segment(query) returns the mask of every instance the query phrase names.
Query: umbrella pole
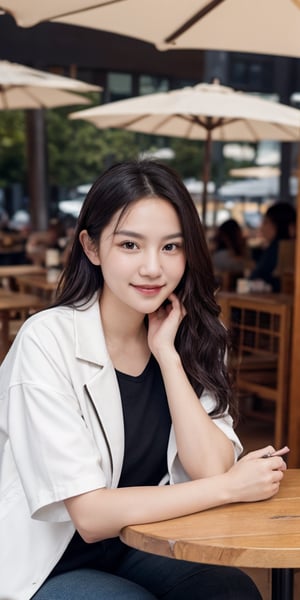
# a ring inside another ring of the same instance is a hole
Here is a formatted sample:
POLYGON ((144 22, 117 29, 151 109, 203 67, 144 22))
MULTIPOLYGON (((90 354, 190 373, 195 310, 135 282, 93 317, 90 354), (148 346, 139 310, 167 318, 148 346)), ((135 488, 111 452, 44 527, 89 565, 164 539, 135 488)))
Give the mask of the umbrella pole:
POLYGON ((27 136, 27 150, 29 197, 29 207, 32 225, 34 229, 39 229, 43 230, 47 228, 48 224, 48 204, 47 181, 46 141, 45 136, 45 128, 44 113, 43 109, 26 110, 27 136))
POLYGON ((298 170, 297 174, 298 182, 297 207, 297 222, 296 245, 295 268, 294 273, 295 283, 294 281, 293 314, 293 329, 292 338, 291 357, 289 407, 288 443, 294 450, 291 464, 288 465, 294 468, 300 468, 300 433, 299 424, 300 414, 299 395, 300 373, 300 355, 299 351, 300 331, 300 275, 299 271, 300 257, 300 166, 300 153, 298 159, 298 170))
POLYGON ((210 177, 211 163, 212 141, 211 131, 212 130, 208 129, 204 147, 204 159, 203 178, 203 182, 202 205, 202 222, 204 227, 206 227, 207 200, 207 190, 208 184, 210 177))

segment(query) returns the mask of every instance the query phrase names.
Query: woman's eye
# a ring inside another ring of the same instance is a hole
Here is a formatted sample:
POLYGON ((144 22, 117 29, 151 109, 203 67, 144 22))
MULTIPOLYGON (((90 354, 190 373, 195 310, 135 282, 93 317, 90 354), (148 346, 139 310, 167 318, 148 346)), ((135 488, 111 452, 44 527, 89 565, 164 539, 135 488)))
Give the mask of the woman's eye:
POLYGON ((137 248, 136 243, 131 241, 127 241, 122 243, 122 247, 129 250, 132 250, 137 248))
POLYGON ((174 243, 169 243, 165 245, 163 249, 168 252, 174 251, 175 250, 179 247, 178 244, 174 243))

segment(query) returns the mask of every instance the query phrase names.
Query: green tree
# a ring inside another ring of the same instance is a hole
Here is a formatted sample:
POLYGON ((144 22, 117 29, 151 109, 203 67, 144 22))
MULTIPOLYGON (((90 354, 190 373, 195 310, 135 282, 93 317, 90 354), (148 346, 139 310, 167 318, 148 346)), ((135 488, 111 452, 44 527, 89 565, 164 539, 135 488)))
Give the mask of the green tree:
POLYGON ((187 140, 183 138, 171 138, 169 145, 175 152, 175 156, 169 164, 180 174, 182 178, 189 178, 193 177, 197 179, 201 179, 203 170, 204 150, 204 143, 201 141, 197 141, 187 140))
POLYGON ((26 152, 25 119, 23 111, 0 111, 0 187, 4 187, 15 182, 21 182, 24 186, 26 179, 26 152))
POLYGON ((69 187, 74 187, 79 184, 93 181, 99 174, 106 167, 112 162, 132 157, 136 157, 139 151, 139 144, 135 133, 119 130, 101 130, 87 122, 68 119, 65 109, 47 111, 48 164, 49 183, 69 187))
MULTIPOLYGON (((80 184, 94 181, 101 171, 113 162, 137 157, 142 152, 156 149, 167 146, 173 149, 175 153, 175 158, 168 162, 183 178, 194 177, 200 180, 203 172, 204 146, 202 141, 193 141, 182 138, 163 137, 114 129, 102 130, 83 120, 72 120, 67 117, 73 109, 69 106, 45 111, 48 171, 49 184, 66 188, 73 188, 80 184)), ((20 182, 26 189, 27 179, 25 111, 0 111, 0 187, 4 187, 13 183, 20 182)), ((222 165, 222 178, 227 178, 229 169, 233 166, 240 166, 227 159, 222 165)), ((212 166, 212 179, 217 176, 218 165, 213 161, 212 166)), ((99 99, 98 95, 91 95, 92 100, 98 103, 99 99)))

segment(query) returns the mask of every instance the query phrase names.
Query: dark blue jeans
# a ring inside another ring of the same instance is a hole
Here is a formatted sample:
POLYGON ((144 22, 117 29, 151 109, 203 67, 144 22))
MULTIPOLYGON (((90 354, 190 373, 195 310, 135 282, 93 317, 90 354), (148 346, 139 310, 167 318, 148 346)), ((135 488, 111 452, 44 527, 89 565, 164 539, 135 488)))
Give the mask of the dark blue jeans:
POLYGON ((34 596, 34 600, 152 600, 156 599, 173 600, 261 600, 261 596, 252 580, 240 570, 235 568, 201 564, 166 558, 142 552, 123 545, 123 550, 113 560, 101 561, 101 570, 97 570, 97 565, 87 566, 60 572, 55 571, 34 596))

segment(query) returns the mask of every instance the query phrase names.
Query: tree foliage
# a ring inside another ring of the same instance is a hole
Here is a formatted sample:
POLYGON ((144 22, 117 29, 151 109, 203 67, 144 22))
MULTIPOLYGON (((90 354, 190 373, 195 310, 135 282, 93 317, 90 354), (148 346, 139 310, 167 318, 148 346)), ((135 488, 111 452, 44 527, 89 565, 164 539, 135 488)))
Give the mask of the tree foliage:
POLYGON ((174 150, 175 156, 169 164, 184 178, 192 178, 201 179, 203 170, 204 150, 204 143, 201 141, 193 141, 180 138, 170 139, 170 147, 174 150))
MULTIPOLYGON (((49 185, 59 186, 70 189, 75 188, 77 185, 94 181, 101 171, 116 161, 138 157, 139 153, 167 146, 174 150, 175 156, 169 163, 184 178, 194 177, 200 179, 203 171, 204 149, 204 143, 200 141, 191 141, 180 138, 165 138, 120 130, 101 130, 83 120, 70 120, 67 115, 73 110, 69 107, 45 111, 48 170, 49 185)), ((0 116, 0 187, 4 187, 14 183, 20 183, 25 187, 27 177, 25 111, 1 111, 0 116)), ((227 176, 231 161, 223 163, 223 175, 227 176)), ((218 165, 212 164, 212 178, 216 175, 218 165)))
POLYGON ((25 164, 26 150, 25 124, 24 111, 2 111, 0 114, 0 187, 4 187, 12 183, 19 182, 24 185, 26 177, 26 162, 25 164))
POLYGON ((80 184, 92 181, 98 176, 100 172, 112 162, 121 160, 131 157, 136 157, 139 151, 137 136, 131 132, 112 130, 101 130, 89 123, 80 120, 71 120, 62 114, 63 110, 50 110, 47 115, 48 161, 49 183, 72 188, 80 184))

